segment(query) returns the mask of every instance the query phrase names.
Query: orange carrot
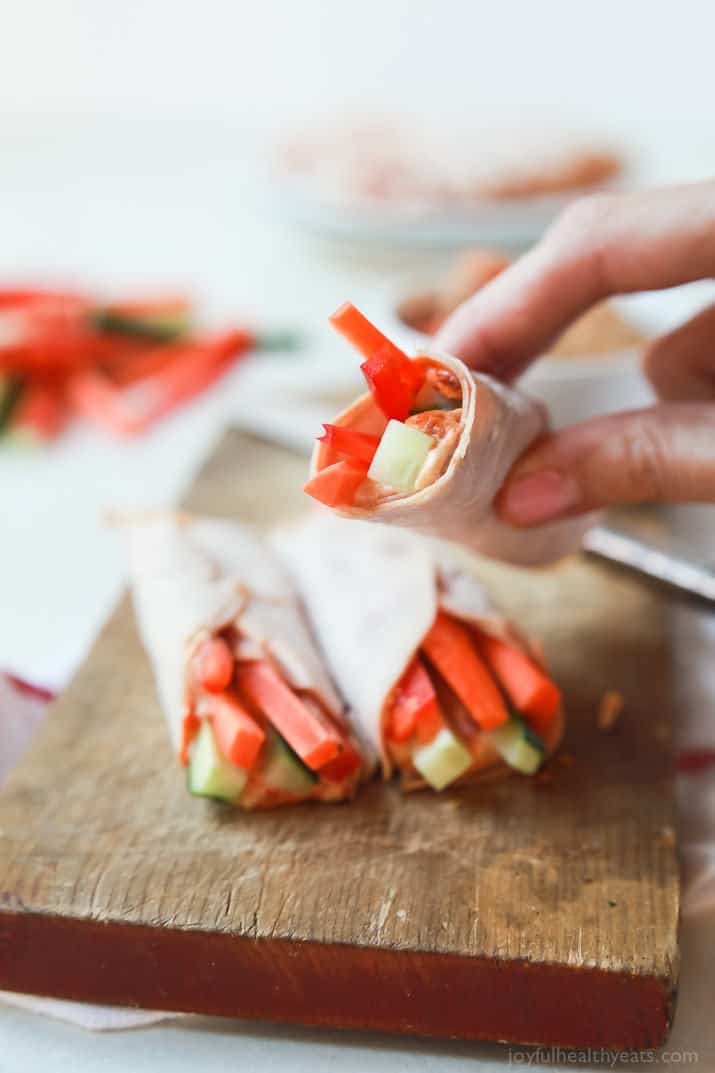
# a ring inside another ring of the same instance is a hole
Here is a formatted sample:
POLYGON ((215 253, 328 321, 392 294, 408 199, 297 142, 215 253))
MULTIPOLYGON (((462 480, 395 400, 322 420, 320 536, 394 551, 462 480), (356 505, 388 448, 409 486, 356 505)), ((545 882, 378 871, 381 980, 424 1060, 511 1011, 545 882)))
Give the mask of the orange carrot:
POLYGON ((461 623, 443 612, 439 612, 431 629, 423 642, 422 649, 465 706, 479 726, 484 729, 492 729, 508 721, 509 715, 505 702, 488 668, 479 655, 469 630, 461 623))
POLYGON ((211 721, 220 750, 229 761, 241 768, 250 770, 254 765, 261 747, 265 740, 265 732, 246 711, 240 703, 232 695, 224 694, 212 696, 206 704, 206 710, 211 721))
POLYGON ((146 299, 126 299, 112 302, 104 308, 110 313, 129 318, 188 317, 192 311, 193 303, 186 295, 172 295, 158 296, 146 299))
POLYGON ((361 463, 340 461, 323 469, 306 483, 303 491, 327 506, 335 507, 352 505, 357 489, 366 477, 368 466, 361 463))
POLYGON ((375 401, 386 416, 404 421, 424 380, 424 372, 418 364, 412 361, 397 347, 392 343, 358 310, 351 303, 345 303, 329 318, 331 323, 366 359, 361 368, 375 401))
POLYGON ((266 660, 258 660, 238 664, 237 681, 239 691, 245 694, 252 704, 264 714, 308 767, 312 770, 318 770, 337 756, 343 745, 342 736, 318 710, 300 699, 266 660))
POLYGON ((367 359, 372 358, 379 350, 411 364, 406 355, 381 332, 351 303, 345 301, 329 318, 329 322, 355 349, 367 359))
POLYGON ((479 650, 514 706, 539 733, 546 731, 555 718, 561 703, 561 694, 554 682, 526 655, 515 646, 481 632, 477 639, 479 650))
POLYGON ((192 661, 193 671, 199 684, 208 691, 214 693, 223 693, 229 686, 233 677, 235 666, 234 658, 230 648, 226 641, 220 637, 213 637, 201 643, 194 654, 192 661))

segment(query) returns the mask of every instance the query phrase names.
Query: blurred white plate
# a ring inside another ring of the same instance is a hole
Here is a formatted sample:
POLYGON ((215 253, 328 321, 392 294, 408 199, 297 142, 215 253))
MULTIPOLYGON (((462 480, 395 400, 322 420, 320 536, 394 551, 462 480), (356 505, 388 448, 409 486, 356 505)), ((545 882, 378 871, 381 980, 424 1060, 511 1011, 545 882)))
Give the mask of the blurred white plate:
POLYGON ((332 204, 320 198, 301 182, 285 178, 275 190, 276 207, 286 221, 292 225, 326 239, 387 246, 420 247, 424 246, 454 248, 485 243, 522 247, 536 241, 551 222, 573 197, 564 195, 524 199, 474 201, 470 210, 408 212, 394 209, 364 208, 342 204, 332 204))

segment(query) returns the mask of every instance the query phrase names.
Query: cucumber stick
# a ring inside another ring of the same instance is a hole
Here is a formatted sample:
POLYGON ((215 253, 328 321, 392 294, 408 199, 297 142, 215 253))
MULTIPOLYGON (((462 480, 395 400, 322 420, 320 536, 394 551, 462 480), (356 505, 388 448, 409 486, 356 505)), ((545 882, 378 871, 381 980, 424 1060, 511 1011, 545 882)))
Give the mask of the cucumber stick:
POLYGON ((261 780, 269 788, 293 795, 302 797, 311 793, 318 780, 317 774, 308 769, 280 734, 275 731, 271 734, 267 758, 261 770, 261 780))
POLYGON ((448 728, 443 727, 431 743, 417 748, 413 754, 413 762, 416 769, 435 790, 441 790, 457 779, 469 769, 472 763, 471 754, 466 748, 448 728))
POLYGON ((405 495, 414 491, 415 483, 430 450, 435 443, 434 438, 419 430, 392 418, 386 426, 368 471, 368 477, 386 485, 405 495))
POLYGON ((209 720, 203 720, 192 749, 188 771, 188 789, 194 795, 212 798, 233 803, 238 801, 248 780, 248 772, 239 768, 226 759, 220 751, 209 720))
POLYGON ((500 754, 507 765, 526 775, 532 775, 539 769, 544 759, 544 745, 540 738, 532 731, 523 720, 517 717, 512 717, 507 723, 491 731, 486 732, 487 736, 500 754))
POLYGON ((173 341, 187 334, 189 327, 189 321, 185 313, 149 314, 133 316, 109 310, 96 310, 91 317, 93 325, 99 332, 128 336, 159 343, 173 341))

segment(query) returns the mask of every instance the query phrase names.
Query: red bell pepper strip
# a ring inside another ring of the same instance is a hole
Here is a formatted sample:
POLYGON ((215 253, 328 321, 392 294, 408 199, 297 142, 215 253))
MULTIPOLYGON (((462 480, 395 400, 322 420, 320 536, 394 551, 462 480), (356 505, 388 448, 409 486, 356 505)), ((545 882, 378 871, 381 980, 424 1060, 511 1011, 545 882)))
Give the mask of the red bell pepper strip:
POLYGON ((324 424, 324 434, 318 437, 318 441, 327 444, 337 452, 346 455, 352 460, 367 464, 371 463, 380 441, 378 437, 359 432, 345 427, 328 424, 324 424))
MULTIPOLYGON (((404 422, 412 408, 424 378, 422 375, 415 376, 412 370, 402 365, 388 352, 381 350, 361 365, 361 369, 376 403, 387 417, 404 422)), ((408 358, 404 360, 411 366, 408 358)))
POLYGON ((198 684, 204 689, 212 693, 223 693, 231 683, 235 668, 235 659, 228 644, 222 637, 213 637, 202 642, 198 647, 192 659, 192 670, 198 684))
POLYGON ((220 750, 229 761, 242 769, 249 770, 253 767, 266 737, 265 732, 239 702, 235 697, 225 693, 213 696, 206 703, 206 713, 211 720, 220 750))
POLYGON ((318 770, 337 756, 343 745, 341 733, 313 708, 303 703, 300 699, 266 660, 239 663, 237 671, 237 684, 239 689, 250 701, 275 727, 310 770, 318 770))
POLYGON ((397 687, 390 717, 388 732, 390 739, 399 742, 409 739, 417 730, 421 730, 419 737, 425 743, 433 739, 442 722, 435 690, 424 663, 416 656, 405 672, 397 687))
POLYGON ((345 303, 328 320, 366 359, 361 368, 376 403, 387 417, 403 421, 408 415, 424 379, 424 373, 397 347, 388 339, 350 303, 345 303))
POLYGON ((557 714, 561 704, 561 693, 553 681, 527 656, 519 649, 485 633, 480 633, 477 640, 479 651, 516 709, 534 728, 538 733, 543 733, 549 728, 557 714))
POLYGON ((387 734, 389 740, 400 743, 405 741, 412 737, 415 730, 416 720, 416 714, 415 710, 406 705, 396 702, 392 709, 390 716, 387 734))
POLYGON ((322 470, 307 482, 304 487, 304 492, 325 505, 332 507, 351 506, 354 501, 355 493, 366 477, 368 466, 360 463, 340 461, 322 470))
POLYGON ((488 668, 478 653, 475 643, 469 631, 464 625, 445 613, 439 612, 432 627, 423 642, 422 648, 429 659, 459 698, 477 723, 483 729, 492 729, 506 722, 509 717, 507 706, 488 668))

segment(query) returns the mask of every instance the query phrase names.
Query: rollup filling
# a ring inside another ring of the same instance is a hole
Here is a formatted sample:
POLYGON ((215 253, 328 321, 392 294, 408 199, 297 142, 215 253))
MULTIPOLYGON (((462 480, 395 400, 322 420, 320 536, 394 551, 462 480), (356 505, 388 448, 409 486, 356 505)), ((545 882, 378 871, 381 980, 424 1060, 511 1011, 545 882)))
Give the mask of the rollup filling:
POLYGON ((181 759, 188 768, 188 785, 192 794, 225 800, 245 808, 268 807, 313 798, 328 800, 351 795, 359 780, 362 764, 360 749, 347 732, 337 724, 319 698, 311 692, 293 688, 277 662, 234 625, 199 639, 191 652, 186 683, 186 708, 183 724, 181 759))
POLYGON ((384 336, 352 305, 346 304, 333 315, 331 322, 366 358, 361 367, 371 392, 373 408, 360 416, 367 427, 355 428, 344 425, 325 425, 320 441, 328 445, 333 460, 306 484, 305 491, 319 501, 332 507, 355 506, 370 510, 383 502, 406 497, 432 484, 445 473, 462 434, 462 389, 457 375, 431 358, 410 359, 384 336))
POLYGON ((562 706, 558 688, 539 665, 516 646, 471 627, 444 612, 439 612, 427 636, 389 697, 384 711, 384 731, 388 755, 408 783, 423 780, 439 791, 475 770, 503 763, 526 775, 533 775, 540 769, 547 751, 547 741, 562 706))

